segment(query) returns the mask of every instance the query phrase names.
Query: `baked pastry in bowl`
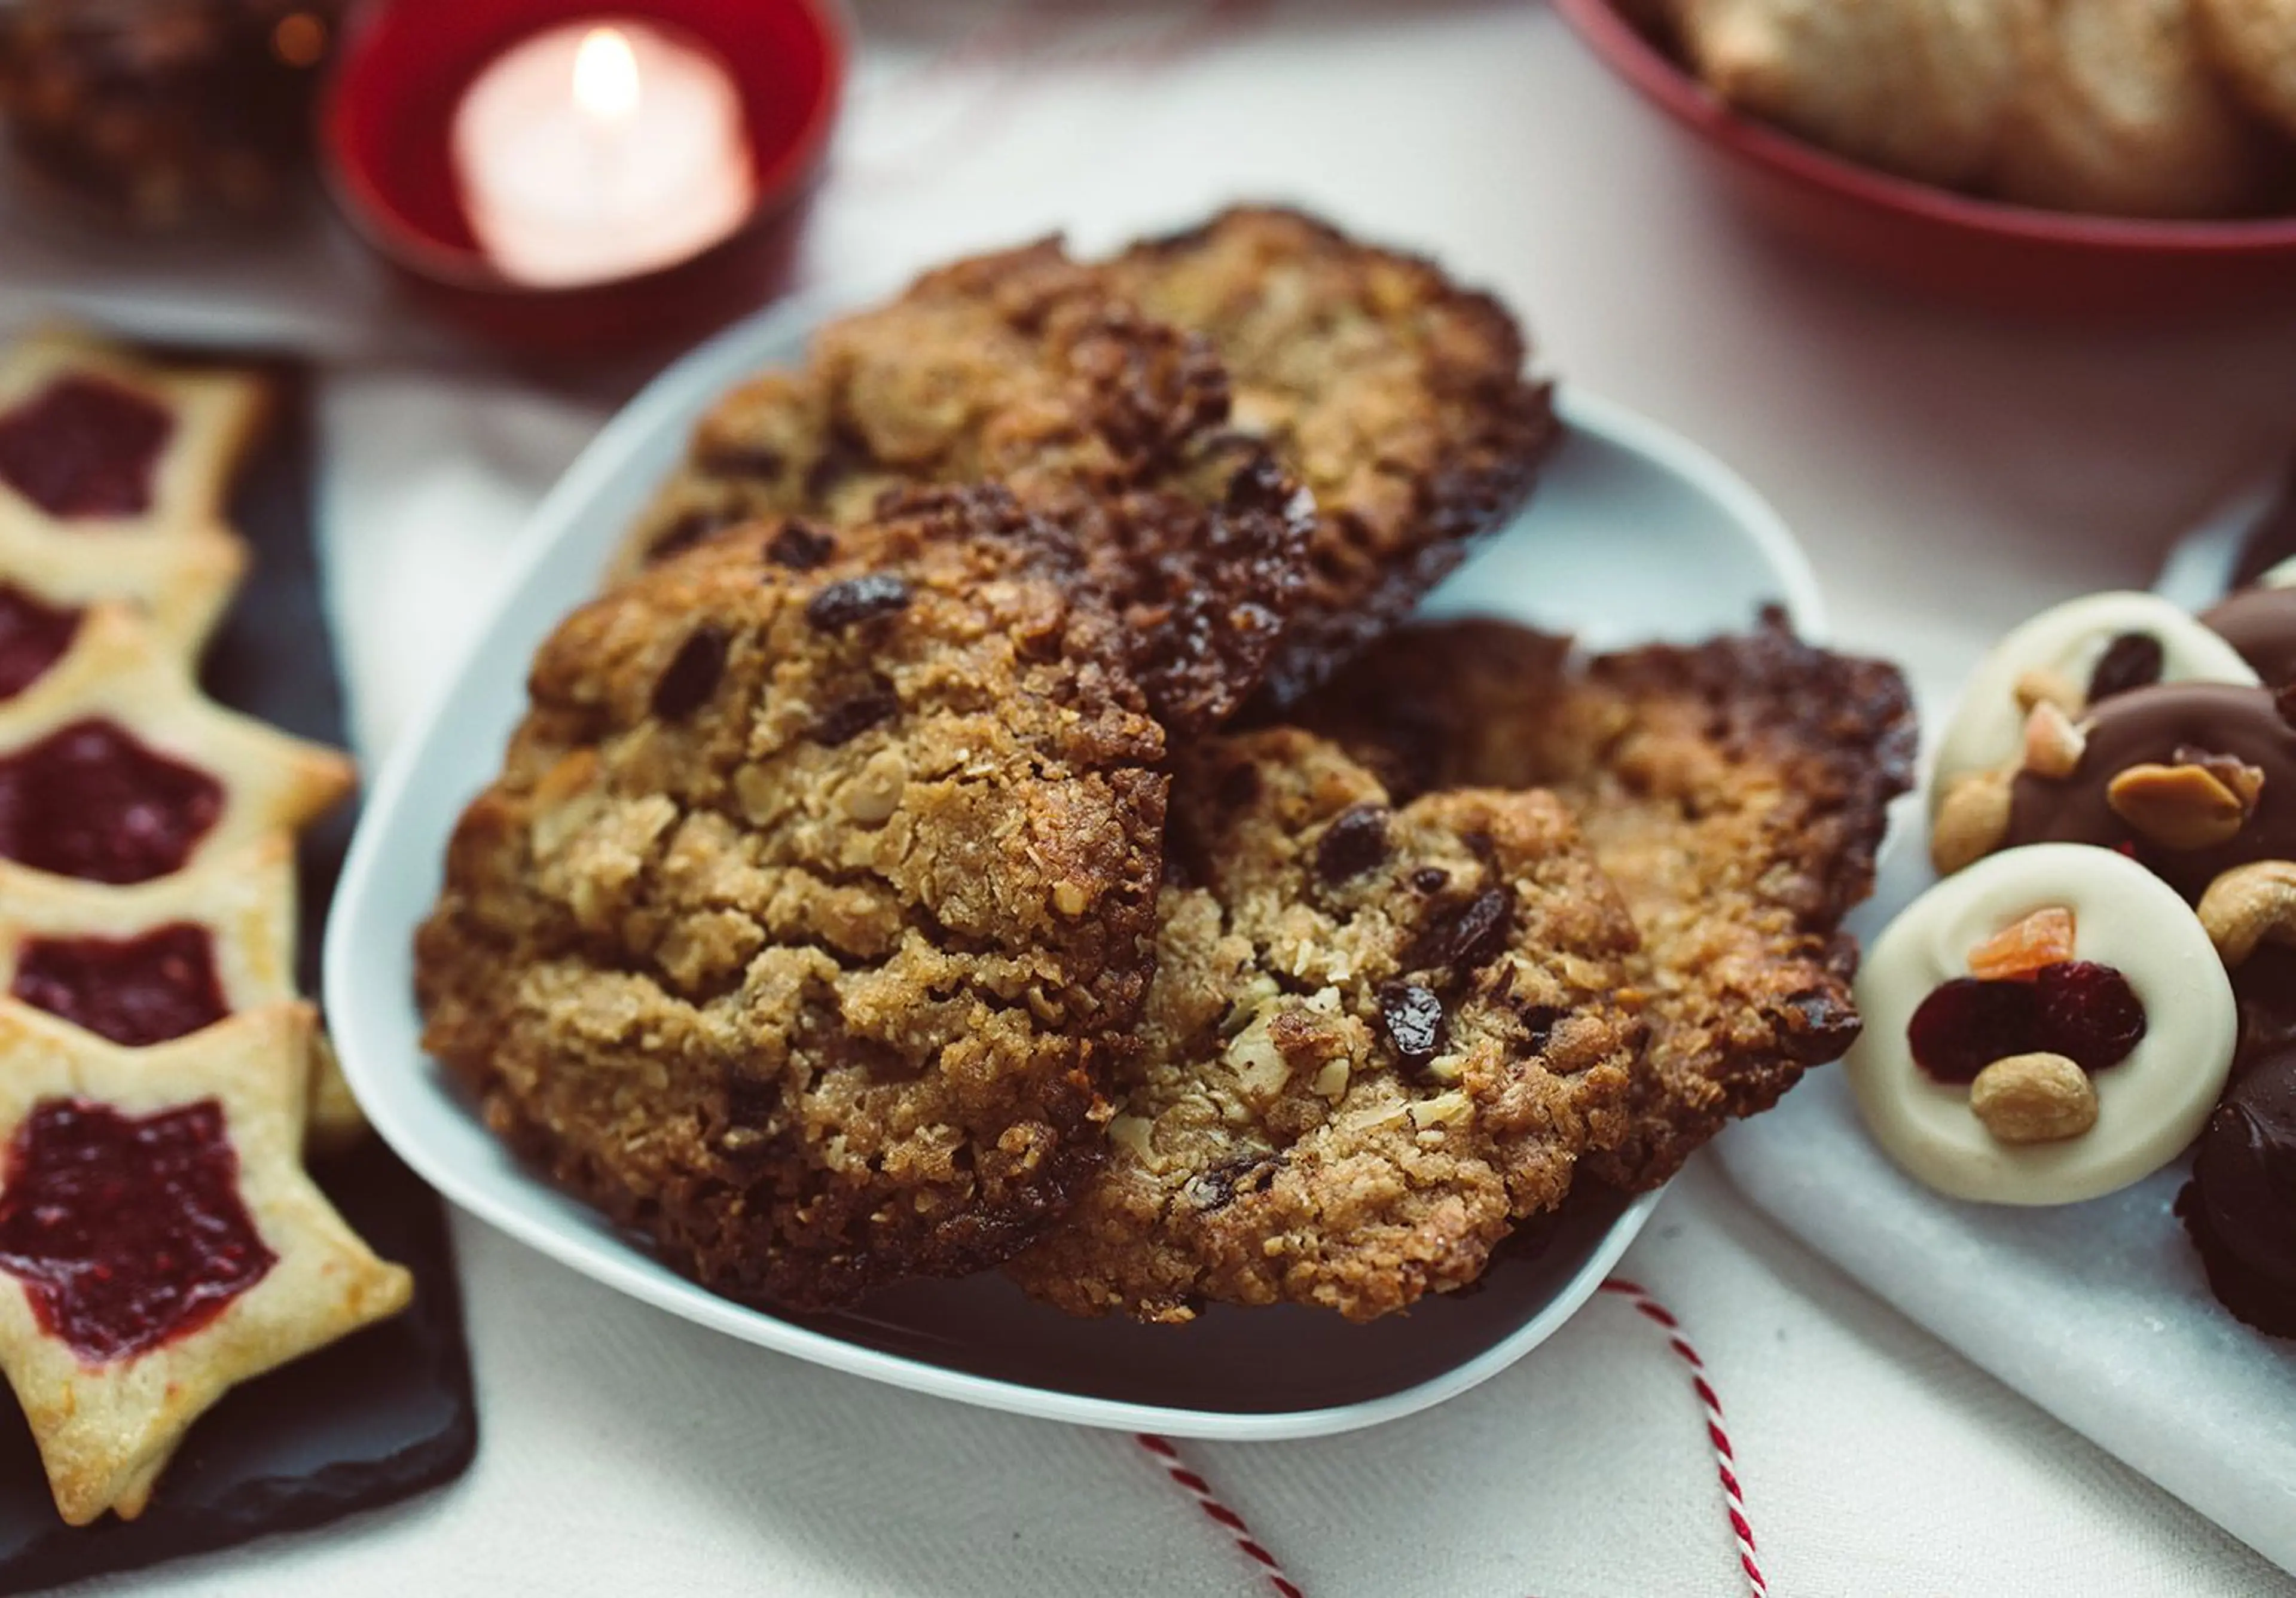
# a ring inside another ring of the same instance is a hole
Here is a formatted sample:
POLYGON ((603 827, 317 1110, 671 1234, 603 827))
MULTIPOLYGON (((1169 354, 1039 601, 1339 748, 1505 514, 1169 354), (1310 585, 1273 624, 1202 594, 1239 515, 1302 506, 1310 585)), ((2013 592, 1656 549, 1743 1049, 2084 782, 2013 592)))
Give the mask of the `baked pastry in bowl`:
MULTIPOLYGON (((1792 236, 1886 280, 2013 312, 2153 321, 2296 300, 2296 159, 2284 132, 2228 69, 2200 112, 2194 76, 2155 78, 2130 17, 2153 0, 2096 0, 2032 12, 2054 22, 1990 41, 1943 28, 1927 0, 1891 0, 1890 7, 1790 4, 1784 0, 1558 0, 1558 8, 1602 59, 1686 134, 1698 155, 1748 209, 1792 236), (1705 50, 1719 90, 1673 44, 1677 19, 1693 12, 1715 28, 1705 50), (1889 36, 1871 17, 1910 8, 1925 13, 1889 36), (2132 127, 2112 115, 2123 91, 2140 105, 2132 127), (1861 84, 1837 65, 1843 58, 1874 62, 1861 84), (1904 78, 1907 60, 1923 61, 1929 72, 1904 78), (2109 51, 2087 43, 2092 32, 2120 44, 2109 51), (2119 74, 2108 93, 2094 80, 2098 72, 2119 74)), ((2005 3, 1950 9, 1956 16, 2008 18, 2027 6, 2005 3)), ((2190 51, 2202 46, 2179 11, 2161 23, 2190 51)))

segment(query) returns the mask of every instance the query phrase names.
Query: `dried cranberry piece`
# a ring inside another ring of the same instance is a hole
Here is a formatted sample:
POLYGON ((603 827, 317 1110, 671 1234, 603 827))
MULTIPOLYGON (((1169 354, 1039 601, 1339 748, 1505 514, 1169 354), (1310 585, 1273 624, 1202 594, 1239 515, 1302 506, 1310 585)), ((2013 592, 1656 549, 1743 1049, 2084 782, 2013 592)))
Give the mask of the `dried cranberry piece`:
POLYGON ((1239 1193, 1247 1195, 1265 1190, 1286 1163, 1286 1156, 1281 1151, 1270 1154, 1248 1154, 1199 1173, 1185 1184, 1184 1194, 1197 1209, 1206 1211, 1219 1209, 1233 1202, 1239 1193))
POLYGON ((49 606, 14 586, 0 583, 0 701, 13 697, 44 675, 68 650, 77 632, 80 618, 79 611, 49 606))
POLYGON ((1240 810, 1256 802, 1262 794, 1264 784, 1259 767, 1249 764, 1240 764, 1230 768, 1220 779, 1217 796, 1220 806, 1231 810, 1240 810))
POLYGON ((652 540, 644 554, 646 563, 663 562, 696 546, 742 520, 736 512, 695 510, 679 517, 652 540))
POLYGON ((1389 854, 1388 825, 1389 813, 1384 807, 1361 803, 1344 811, 1332 823, 1319 840, 1316 854, 1316 868, 1318 877, 1328 885, 1343 882, 1381 864, 1389 854))
POLYGON ((2119 635, 2112 641, 2095 666, 2087 690, 2087 703, 2092 707, 2107 698, 2160 682, 2163 674, 2166 655, 2160 641, 2152 635, 2134 632, 2119 635))
POLYGON ((1378 993, 1382 1019, 1389 1042, 1406 1067, 1415 1071, 1440 1052, 1445 1032, 1445 1014, 1440 998, 1428 988, 1416 985, 1393 981, 1383 984, 1378 993))
POLYGON ((721 444, 708 445, 699 451, 696 463, 704 472, 721 477, 771 479, 779 477, 787 468, 787 457, 781 452, 767 446, 721 444))
POLYGON ((840 747, 868 729, 897 717, 900 708, 897 695, 889 690, 881 689, 865 692, 831 707, 816 721, 809 732, 813 740, 827 747, 840 747))
POLYGON ((2143 1005, 2120 971, 2098 963, 2076 961, 2042 968, 2033 984, 2038 1009, 2043 1049, 2066 1056, 2092 1074, 2123 1061, 2146 1035, 2147 1020, 2143 1005))
POLYGON ((833 631, 903 610, 911 602, 912 594, 908 582, 895 573, 872 573, 827 585, 812 597, 806 609, 807 620, 818 631, 833 631))
POLYGON ((1548 1045, 1556 1027, 1569 1013, 1564 1008, 1549 1004, 1534 1004, 1522 1011, 1521 1019, 1529 1033, 1532 1050, 1543 1053, 1548 1045))
POLYGON ((1968 1085, 1993 1061, 2041 1049, 2040 1009, 2034 983, 1958 978, 1939 986, 1916 1009, 1907 1026, 1907 1038, 1915 1064, 1933 1079, 1947 1085, 1968 1085))
POLYGON ((827 562, 835 554, 835 543, 829 534, 805 521, 793 520, 784 523, 767 543, 764 553, 768 560, 791 570, 811 570, 827 562))
POLYGON ((667 720, 679 720, 702 706, 716 691, 726 662, 728 641, 722 630, 704 626, 689 635, 655 684, 650 703, 654 715, 667 720))
POLYGON ((1408 962, 1414 969, 1451 968, 1462 976, 1480 968, 1503 950, 1513 923, 1514 909, 1513 895, 1505 888, 1489 887, 1428 923, 1416 940, 1408 962))

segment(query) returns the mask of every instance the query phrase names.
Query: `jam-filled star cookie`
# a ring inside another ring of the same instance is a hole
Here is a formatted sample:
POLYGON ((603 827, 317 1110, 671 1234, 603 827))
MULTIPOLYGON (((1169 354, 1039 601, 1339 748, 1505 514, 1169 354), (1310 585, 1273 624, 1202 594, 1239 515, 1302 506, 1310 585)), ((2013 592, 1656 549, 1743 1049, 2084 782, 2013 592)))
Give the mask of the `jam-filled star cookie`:
MULTIPOLYGON (((275 833, 191 869, 133 887, 112 887, 63 879, 0 861, 0 992, 127 1047, 146 1047, 186 1036, 240 1012, 295 999, 293 964, 297 889, 291 841, 275 833)), ((309 1138, 314 1149, 341 1148, 360 1136, 365 1123, 324 1043, 315 1050, 309 1138)))
POLYGON ((102 540, 118 551, 117 536, 159 537, 210 532, 220 524, 233 478, 262 420, 267 398, 261 380, 244 372, 160 365, 89 335, 54 328, 29 336, 0 358, 0 519, 102 540))
POLYGON ((72 1525, 141 1511, 166 1460, 194 1421, 233 1387, 403 1309, 413 1291, 406 1271, 376 1258, 302 1172, 299 1155, 316 1018, 309 1005, 283 1004, 249 1012, 175 1043, 127 1050, 21 1005, 0 1008, 0 1358, 38 1444, 60 1513, 72 1525))
POLYGON ((70 653, 27 692, 0 706, 0 857, 57 875, 115 884, 147 881, 269 832, 295 831, 348 795, 355 777, 348 758, 217 706, 199 692, 185 660, 161 648, 147 627, 128 612, 105 604, 86 613, 70 653))
POLYGON ((53 534, 28 523, 0 517, 0 701, 14 697, 44 676, 70 651, 89 606, 112 601, 139 611, 164 648, 188 660, 196 658, 228 602, 248 563, 243 545, 222 531, 164 539, 129 556, 94 542, 53 534))

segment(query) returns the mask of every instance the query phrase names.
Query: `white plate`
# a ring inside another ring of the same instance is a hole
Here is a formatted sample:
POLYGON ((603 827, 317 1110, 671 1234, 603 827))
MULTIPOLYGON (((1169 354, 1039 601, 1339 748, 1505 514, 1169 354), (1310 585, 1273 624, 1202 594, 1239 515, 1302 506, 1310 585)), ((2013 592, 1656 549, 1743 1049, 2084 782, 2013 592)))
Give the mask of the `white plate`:
MULTIPOLYGON (((378 1131, 410 1166, 469 1212, 596 1280, 699 1323, 832 1367, 964 1402, 1085 1424, 1238 1440, 1305 1437, 1366 1426, 1427 1407, 1491 1377, 1546 1338, 1587 1299, 1639 1230, 1657 1201, 1591 1194, 1553 1226, 1542 1247, 1493 1269, 1482 1290, 1363 1327, 1306 1308, 1214 1309, 1185 1331, 1071 1319, 1028 1301, 999 1276, 901 1285, 851 1313, 802 1316, 752 1309, 701 1289, 509 1157, 421 1046, 411 978, 411 934, 435 897, 444 843, 463 805, 489 779, 521 712, 529 657, 559 619, 589 594, 614 543, 682 451, 690 426, 718 393, 751 370, 795 359, 824 307, 798 303, 737 325, 670 369, 603 430, 535 513, 478 642, 375 781, 337 894, 326 938, 324 983, 329 1021, 348 1076, 378 1131)), ((1548 471, 1533 508, 1431 598, 1431 611, 1496 613, 1577 632, 1600 648, 1660 637, 1689 640, 1748 626, 1761 603, 1781 603, 1808 636, 1823 632, 1822 610, 1808 564, 1774 513, 1741 481, 1701 451, 1610 405, 1573 393, 1562 405, 1571 434, 1548 471)))

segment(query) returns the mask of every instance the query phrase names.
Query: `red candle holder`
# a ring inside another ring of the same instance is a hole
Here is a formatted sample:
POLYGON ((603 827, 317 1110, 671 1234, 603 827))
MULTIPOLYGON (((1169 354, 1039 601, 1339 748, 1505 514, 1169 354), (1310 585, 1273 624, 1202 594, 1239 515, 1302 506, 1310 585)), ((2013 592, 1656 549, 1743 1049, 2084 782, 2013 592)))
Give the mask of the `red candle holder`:
POLYGON ((395 0, 355 15, 320 113, 322 168, 340 208, 416 301, 460 326, 499 343, 530 351, 636 346, 691 337, 772 296, 784 285, 792 246, 828 145, 848 69, 849 31, 839 0, 395 0), (451 153, 451 131, 456 109, 478 75, 511 46, 545 29, 595 16, 653 22, 708 45, 732 71, 740 94, 755 186, 750 216, 728 236, 685 260, 625 277, 558 288, 512 281, 485 255, 471 225, 451 153))

